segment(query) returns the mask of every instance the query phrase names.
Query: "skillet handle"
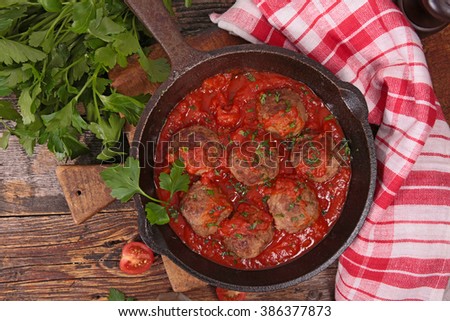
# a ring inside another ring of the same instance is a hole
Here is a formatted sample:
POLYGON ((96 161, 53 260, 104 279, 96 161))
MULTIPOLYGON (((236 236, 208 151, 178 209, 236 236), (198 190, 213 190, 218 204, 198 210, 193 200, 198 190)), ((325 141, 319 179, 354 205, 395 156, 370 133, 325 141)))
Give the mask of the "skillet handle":
POLYGON ((136 16, 151 33, 164 49, 168 55, 172 64, 172 71, 181 71, 185 68, 201 60, 209 54, 196 50, 187 44, 181 35, 178 28, 173 19, 167 11, 162 2, 162 0, 125 0, 125 2, 131 10, 136 16))

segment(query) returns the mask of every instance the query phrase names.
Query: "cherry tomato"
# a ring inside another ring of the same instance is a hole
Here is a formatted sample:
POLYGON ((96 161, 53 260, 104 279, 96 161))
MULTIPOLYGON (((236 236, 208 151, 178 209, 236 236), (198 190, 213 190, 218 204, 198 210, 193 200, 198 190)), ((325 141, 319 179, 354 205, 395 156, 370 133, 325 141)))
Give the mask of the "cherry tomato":
POLYGON ((216 292, 217 296, 220 301, 240 301, 245 300, 246 297, 246 293, 244 292, 235 291, 217 287, 216 292))
POLYGON ((130 242, 124 246, 122 250, 122 254, 119 266, 121 271, 128 274, 139 274, 144 272, 148 270, 151 266, 154 260, 154 255, 151 249, 142 242, 130 242))

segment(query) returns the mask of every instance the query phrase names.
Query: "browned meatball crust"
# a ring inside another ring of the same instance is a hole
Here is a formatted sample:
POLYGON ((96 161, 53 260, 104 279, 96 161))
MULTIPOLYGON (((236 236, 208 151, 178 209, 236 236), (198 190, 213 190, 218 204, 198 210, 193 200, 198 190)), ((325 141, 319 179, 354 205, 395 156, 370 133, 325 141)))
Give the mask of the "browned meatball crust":
POLYGON ((240 205, 237 211, 232 218, 223 222, 220 228, 220 234, 224 237, 223 242, 227 249, 242 258, 253 258, 259 255, 268 245, 271 241, 274 233, 272 221, 273 221, 272 217, 266 212, 256 207, 245 203, 240 205))
POLYGON ((290 136, 295 136, 301 132, 307 120, 307 114, 300 94, 288 88, 283 88, 279 89, 260 93, 259 100, 257 103, 258 118, 259 122, 263 124, 264 128, 269 132, 276 134, 283 138, 290 136))
POLYGON ((205 237, 216 232, 220 223, 231 214, 233 208, 225 195, 221 191, 219 188, 211 184, 204 184, 200 181, 196 181, 191 187, 181 202, 181 213, 190 225, 196 234, 205 237))
POLYGON ((220 165, 220 157, 223 156, 223 147, 220 143, 218 136, 215 132, 203 126, 196 125, 182 129, 172 137, 171 146, 171 151, 169 155, 169 161, 172 161, 180 157, 184 162, 188 173, 195 175, 200 175, 220 165))
POLYGON ((305 137, 294 145, 291 155, 291 161, 293 166, 299 174, 303 175, 308 179, 317 182, 324 182, 329 180, 337 174, 340 168, 339 160, 335 158, 332 152, 332 147, 331 142, 327 142, 326 136, 321 135, 311 136, 305 137))
POLYGON ((279 171, 278 154, 276 149, 270 149, 264 146, 260 143, 254 142, 248 142, 248 144, 232 150, 229 157, 230 167, 230 171, 238 181, 248 186, 256 185, 264 183, 273 179, 277 176, 279 171), (253 147, 249 144, 254 143, 253 147))
POLYGON ((313 223, 319 217, 319 206, 317 197, 313 190, 303 183, 299 184, 286 178, 276 180, 274 188, 267 202, 269 209, 269 211, 273 216, 276 228, 280 230, 284 230, 289 233, 295 233, 301 231, 313 223))

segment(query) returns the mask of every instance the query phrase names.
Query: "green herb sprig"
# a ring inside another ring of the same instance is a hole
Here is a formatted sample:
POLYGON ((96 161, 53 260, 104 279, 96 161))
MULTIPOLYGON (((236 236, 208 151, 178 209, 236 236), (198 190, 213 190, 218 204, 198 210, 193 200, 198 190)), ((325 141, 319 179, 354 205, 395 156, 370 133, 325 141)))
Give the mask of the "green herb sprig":
POLYGON ((148 221, 152 224, 161 225, 167 224, 170 220, 167 208, 173 195, 180 191, 187 192, 189 187, 190 180, 189 175, 184 173, 185 165, 181 160, 177 160, 173 163, 169 174, 162 172, 159 176, 159 183, 161 188, 170 192, 170 198, 168 202, 164 202, 149 195, 144 192, 139 185, 140 169, 140 165, 138 160, 129 156, 123 165, 117 165, 103 170, 100 175, 108 187, 112 190, 111 195, 122 202, 126 202, 130 200, 134 194, 138 194, 142 195, 150 200, 145 207, 148 221))
POLYGON ((135 125, 149 97, 129 97, 114 91, 106 73, 116 65, 127 66, 127 56, 136 54, 150 81, 163 82, 171 71, 166 59, 149 60, 143 47, 149 37, 143 27, 122 0, 83 0, 79 1, 43 0, 9 0, 0 3, 0 123, 6 130, 0 137, 0 148, 7 148, 9 139, 13 135, 18 137, 20 143, 28 154, 32 154, 37 144, 44 144, 60 159, 74 158, 89 151, 81 136, 89 130, 103 143, 103 149, 97 158, 103 161, 122 154, 116 149, 125 120, 135 125), (17 97, 17 111, 10 102, 1 98, 13 95, 17 97))
POLYGON ((109 291, 108 298, 107 296, 108 301, 135 301, 136 299, 131 297, 127 297, 124 293, 114 288, 110 288, 109 291))

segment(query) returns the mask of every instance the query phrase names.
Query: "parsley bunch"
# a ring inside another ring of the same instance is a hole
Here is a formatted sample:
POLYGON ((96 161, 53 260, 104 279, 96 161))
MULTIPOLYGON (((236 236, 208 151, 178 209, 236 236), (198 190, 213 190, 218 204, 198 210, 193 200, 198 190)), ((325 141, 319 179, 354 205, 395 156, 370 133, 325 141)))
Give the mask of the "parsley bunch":
POLYGON ((136 125, 148 97, 129 97, 115 92, 110 86, 110 81, 107 77, 107 72, 117 64, 123 67, 127 66, 127 57, 137 53, 141 65, 152 82, 163 82, 169 74, 170 68, 165 59, 149 60, 143 48, 143 41, 149 38, 144 29, 122 0, 33 0, 6 0, 0 2, 0 97, 8 97, 14 93, 17 98, 17 110, 8 100, 0 99, 0 122, 6 130, 0 138, 0 148, 7 148, 10 136, 15 135, 27 153, 31 155, 36 144, 44 144, 60 159, 74 158, 89 151, 81 136, 88 130, 103 142, 103 149, 97 158, 101 160, 106 160, 121 154, 116 148, 125 121, 136 125))
MULTIPOLYGON (((105 183, 111 190, 111 195, 122 202, 127 202, 136 194, 141 194, 150 200, 145 207, 147 219, 151 224, 162 225, 167 224, 170 220, 167 212, 167 208, 170 202, 165 202, 150 196, 143 191, 139 185, 140 175, 140 165, 138 160, 129 156, 123 165, 118 165, 105 169, 100 174, 105 183)), ((172 165, 171 169, 169 174, 164 172, 160 173, 159 178, 159 184, 161 188, 170 192, 170 199, 178 191, 188 192, 190 180, 189 175, 184 173, 185 165, 181 160, 176 160, 172 165)))

